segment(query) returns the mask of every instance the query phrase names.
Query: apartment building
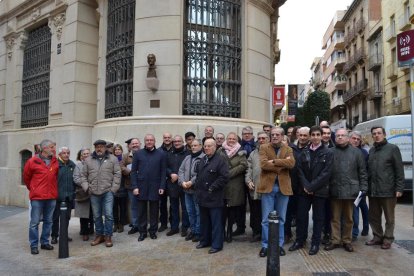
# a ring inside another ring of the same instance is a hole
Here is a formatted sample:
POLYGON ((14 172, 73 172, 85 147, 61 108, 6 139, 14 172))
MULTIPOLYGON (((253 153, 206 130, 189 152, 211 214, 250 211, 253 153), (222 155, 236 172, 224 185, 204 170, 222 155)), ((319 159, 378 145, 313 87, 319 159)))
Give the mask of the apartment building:
POLYGON ((355 0, 347 10, 343 18, 345 26, 345 47, 346 63, 343 70, 346 76, 346 90, 343 96, 343 100, 346 106, 347 114, 347 123, 350 128, 361 122, 368 120, 374 112, 372 103, 368 94, 368 59, 367 61, 369 31, 372 25, 376 23, 381 17, 381 0, 355 0))
POLYGON ((325 50, 322 60, 323 80, 325 84, 325 91, 330 94, 331 104, 331 123, 335 124, 346 117, 346 111, 342 96, 346 87, 346 77, 343 72, 343 68, 345 64, 345 55, 344 48, 345 50, 344 35, 344 23, 342 20, 346 12, 347 11, 337 11, 330 23, 324 35, 322 45, 322 49, 325 50))
POLYGON ((382 23, 384 27, 383 44, 383 51, 385 71, 386 73, 384 79, 384 115, 403 114, 407 114, 411 113, 410 78, 409 67, 405 67, 399 68, 397 58, 397 42, 396 38, 398 33, 412 29, 413 26, 410 22, 410 18, 414 18, 414 0, 399 1, 391 0, 382 0, 382 23))

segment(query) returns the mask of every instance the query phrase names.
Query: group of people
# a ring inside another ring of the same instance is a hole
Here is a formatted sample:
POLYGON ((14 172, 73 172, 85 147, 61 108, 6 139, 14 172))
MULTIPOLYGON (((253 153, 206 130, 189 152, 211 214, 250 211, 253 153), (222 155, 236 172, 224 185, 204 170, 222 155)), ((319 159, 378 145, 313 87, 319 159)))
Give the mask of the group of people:
POLYGON ((368 154, 361 146, 361 135, 357 132, 349 132, 345 129, 338 129, 333 136, 329 127, 322 122, 321 126, 289 128, 286 136, 283 128, 266 125, 258 132, 256 141, 251 126, 243 127, 240 138, 236 132, 214 134, 214 127, 206 126, 203 139, 196 139, 196 135, 192 132, 174 136, 167 132, 163 134, 161 147, 156 148, 156 140, 153 134, 145 135, 143 148, 138 137, 126 140, 128 152, 124 153, 121 145, 101 140, 94 141, 94 152, 87 148, 79 150, 76 163, 70 160, 70 151, 68 147, 60 147, 56 158, 56 143, 47 139, 40 143, 40 152, 27 161, 24 168, 24 181, 30 192, 30 216, 29 237, 31 253, 38 254, 39 235, 38 230, 39 222, 44 221, 40 240, 41 249, 52 250, 53 244, 58 244, 60 207, 63 202, 75 210, 75 216, 80 217, 80 231, 83 241, 88 241, 91 234, 96 233, 91 246, 104 243, 107 248, 113 246, 113 231, 122 232, 129 221, 130 228, 128 235, 139 233, 139 243, 147 238, 157 239, 157 232, 165 231, 170 226, 167 237, 180 233, 188 241, 198 242, 196 248, 210 247, 207 253, 212 254, 222 251, 224 242, 232 242, 234 236, 246 234, 246 206, 248 201, 250 212, 251 242, 261 241, 260 257, 267 257, 269 223, 268 214, 276 209, 279 216, 279 255, 285 255, 284 244, 292 238, 292 228, 296 223, 296 239, 288 251, 294 251, 304 247, 308 233, 309 210, 312 206, 313 231, 309 254, 314 255, 318 253, 323 231, 328 238, 324 250, 331 250, 342 246, 349 252, 354 251, 351 242, 359 233, 358 225, 359 211, 354 205, 355 198, 362 197, 360 204, 364 221, 362 235, 368 235, 367 212, 374 237, 366 245, 380 245, 384 249, 390 248, 394 238, 393 234, 395 221, 394 210, 397 197, 402 196, 404 175, 400 151, 397 147, 387 142, 383 127, 375 127, 371 131, 375 143, 368 154), (386 217, 385 233, 381 224, 382 212, 386 217), (369 212, 365 199, 365 195, 369 196, 369 212))

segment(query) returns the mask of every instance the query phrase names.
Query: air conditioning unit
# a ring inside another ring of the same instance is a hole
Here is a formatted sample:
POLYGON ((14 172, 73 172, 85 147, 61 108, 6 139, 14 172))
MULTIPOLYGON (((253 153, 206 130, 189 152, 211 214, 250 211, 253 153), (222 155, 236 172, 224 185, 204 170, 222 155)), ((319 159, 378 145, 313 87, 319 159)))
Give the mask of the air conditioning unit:
POLYGON ((392 97, 392 102, 394 107, 400 106, 401 104, 400 98, 398 97, 394 97, 393 99, 392 97))

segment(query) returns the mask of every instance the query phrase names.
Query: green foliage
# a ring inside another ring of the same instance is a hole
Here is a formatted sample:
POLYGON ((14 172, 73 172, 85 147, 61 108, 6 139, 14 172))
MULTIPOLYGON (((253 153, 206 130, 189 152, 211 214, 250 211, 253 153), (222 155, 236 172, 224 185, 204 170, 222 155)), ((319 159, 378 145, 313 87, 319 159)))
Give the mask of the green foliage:
POLYGON ((304 105, 303 109, 304 121, 304 125, 311 127, 311 126, 315 125, 315 120, 316 116, 319 116, 319 122, 324 120, 329 121, 330 119, 330 97, 328 93, 324 91, 316 91, 311 93, 310 93, 304 105))

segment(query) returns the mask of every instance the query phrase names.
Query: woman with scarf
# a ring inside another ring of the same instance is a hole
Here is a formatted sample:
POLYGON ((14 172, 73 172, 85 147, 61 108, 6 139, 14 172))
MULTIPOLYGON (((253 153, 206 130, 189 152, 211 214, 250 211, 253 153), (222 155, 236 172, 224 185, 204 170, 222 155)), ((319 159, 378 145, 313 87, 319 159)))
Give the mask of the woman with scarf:
MULTIPOLYGON (((120 188, 114 195, 113 213, 114 221, 113 228, 113 232, 117 232, 120 233, 124 231, 124 227, 127 223, 127 191, 125 187, 124 180, 124 176, 122 176, 120 188)), ((115 144, 113 148, 113 153, 120 163, 121 163, 123 155, 123 147, 119 144, 115 144)))
POLYGON ((236 218, 242 210, 241 206, 243 206, 244 202, 245 187, 244 180, 246 170, 248 166, 246 155, 246 151, 241 149, 241 146, 238 141, 238 137, 236 133, 230 132, 227 136, 226 140, 218 151, 226 158, 229 168, 229 181, 225 187, 225 193, 224 200, 225 205, 223 219, 223 224, 224 226, 227 219, 227 228, 224 232, 226 241, 231 243, 232 239, 232 228, 236 218))

